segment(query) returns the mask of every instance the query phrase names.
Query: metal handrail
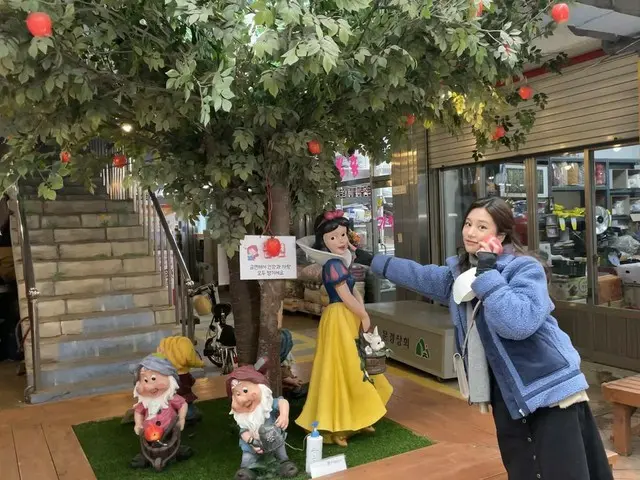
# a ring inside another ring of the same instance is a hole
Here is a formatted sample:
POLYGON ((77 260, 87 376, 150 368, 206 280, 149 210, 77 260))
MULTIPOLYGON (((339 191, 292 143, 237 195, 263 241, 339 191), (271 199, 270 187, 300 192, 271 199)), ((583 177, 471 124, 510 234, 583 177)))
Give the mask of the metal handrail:
POLYGON ((162 276, 162 286, 166 286, 168 304, 174 307, 176 324, 182 325, 182 335, 195 341, 195 328, 192 299, 194 295, 194 282, 191 277, 180 247, 171 231, 164 213, 156 195, 151 189, 145 189, 136 183, 130 183, 126 186, 125 178, 133 172, 130 164, 123 168, 109 166, 104 169, 102 173, 103 184, 109 197, 113 200, 133 200, 134 210, 138 215, 144 236, 148 241, 149 254, 156 258, 155 266, 162 276))
POLYGON ((28 401, 29 396, 41 387, 41 370, 39 321, 37 303, 40 294, 36 286, 31 247, 24 209, 17 188, 14 188, 12 201, 14 202, 14 208, 9 204, 11 213, 16 219, 16 224, 18 236, 18 242, 21 248, 22 261, 26 295, 28 302, 28 316, 30 328, 31 342, 32 366, 32 376, 31 385, 28 385, 25 390, 25 397, 28 401))

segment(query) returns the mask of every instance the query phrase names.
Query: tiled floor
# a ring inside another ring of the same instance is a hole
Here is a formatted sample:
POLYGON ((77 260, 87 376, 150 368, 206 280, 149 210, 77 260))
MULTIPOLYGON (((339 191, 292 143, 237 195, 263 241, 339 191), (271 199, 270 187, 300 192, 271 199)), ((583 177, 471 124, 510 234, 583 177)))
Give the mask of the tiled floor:
MULTIPOLYGON (((495 442, 495 432, 490 415, 483 415, 460 400, 454 382, 439 383, 425 374, 393 363, 389 368, 388 377, 396 389, 388 407, 388 417, 436 441, 436 445, 414 452, 351 469, 331 478, 381 480, 403 475, 407 478, 424 478, 428 474, 429 480, 506 480, 495 442)), ((14 377, 15 370, 6 365, 0 365, 0 378, 2 389, 0 400, 0 466, 3 480, 91 480, 95 478, 71 428, 73 424, 119 416, 131 405, 130 392, 99 396, 99 403, 94 397, 21 408, 5 408, 11 405, 20 406, 25 379, 14 377)), ((294 333, 294 354, 298 362, 296 368, 302 378, 308 378, 315 340, 317 320, 303 317, 287 317, 284 324, 294 333)), ((640 479, 640 438, 636 445, 637 455, 620 459, 615 470, 615 480, 640 479)), ((598 388, 591 388, 590 393, 594 411, 606 438, 611 424, 609 408, 601 399, 598 388)), ((197 392, 202 400, 223 396, 222 378, 198 380, 197 392)), ((591 381, 597 383, 602 374, 595 374, 603 368, 586 363, 585 368, 591 381)), ((625 372, 613 372, 622 377, 625 372)))

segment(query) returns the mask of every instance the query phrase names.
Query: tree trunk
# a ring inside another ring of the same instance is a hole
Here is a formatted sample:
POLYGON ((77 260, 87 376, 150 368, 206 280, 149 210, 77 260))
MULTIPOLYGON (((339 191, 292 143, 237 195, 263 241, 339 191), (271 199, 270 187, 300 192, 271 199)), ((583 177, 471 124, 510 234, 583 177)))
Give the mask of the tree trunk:
POLYGON ((234 326, 236 337, 238 361, 239 365, 250 365, 256 362, 258 355, 258 337, 260 318, 260 287, 257 280, 245 281, 240 280, 240 271, 239 254, 237 253, 229 260, 230 290, 231 302, 234 319, 234 326))
MULTIPOLYGON (((282 389, 282 382, 280 364, 280 333, 278 327, 278 317, 285 293, 285 280, 260 281, 261 290, 260 299, 260 315, 259 344, 258 348, 259 356, 269 358, 269 365, 268 380, 275 396, 281 395, 282 389)), ((272 205, 271 224, 274 235, 289 235, 290 215, 289 193, 287 188, 279 184, 275 184, 271 188, 272 205)))

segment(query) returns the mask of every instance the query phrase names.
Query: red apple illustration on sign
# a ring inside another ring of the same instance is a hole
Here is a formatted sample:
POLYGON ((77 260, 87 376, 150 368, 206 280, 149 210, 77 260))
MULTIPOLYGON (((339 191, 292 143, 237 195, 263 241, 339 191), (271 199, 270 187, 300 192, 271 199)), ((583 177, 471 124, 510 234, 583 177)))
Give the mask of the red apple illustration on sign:
POLYGON ((265 250, 270 257, 275 257, 279 255, 281 250, 281 243, 276 237, 270 237, 265 243, 265 250))

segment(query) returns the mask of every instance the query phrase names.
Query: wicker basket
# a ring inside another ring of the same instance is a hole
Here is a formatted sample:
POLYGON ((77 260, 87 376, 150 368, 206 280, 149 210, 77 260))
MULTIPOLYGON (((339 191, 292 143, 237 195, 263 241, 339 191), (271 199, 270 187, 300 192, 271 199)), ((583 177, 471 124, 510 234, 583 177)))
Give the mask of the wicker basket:
POLYGON ((386 372, 386 354, 377 354, 375 353, 371 355, 365 355, 365 368, 368 374, 371 376, 382 374, 386 372))

